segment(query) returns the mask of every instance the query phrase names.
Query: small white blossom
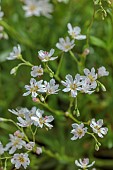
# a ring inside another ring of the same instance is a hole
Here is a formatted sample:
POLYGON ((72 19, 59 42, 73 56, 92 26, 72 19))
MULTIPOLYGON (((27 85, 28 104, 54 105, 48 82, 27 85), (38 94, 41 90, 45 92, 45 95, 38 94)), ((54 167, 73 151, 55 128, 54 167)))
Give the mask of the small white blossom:
POLYGON ((87 158, 83 158, 85 159, 79 159, 79 161, 77 160, 75 160, 75 164, 79 167, 83 169, 87 170, 87 168, 92 167, 94 165, 95 161, 93 161, 90 165, 89 163, 89 159, 87 158))
POLYGON ((71 41, 69 37, 64 38, 66 39, 62 38, 59 38, 59 41, 56 45, 57 48, 65 52, 68 52, 69 51, 75 46, 74 41, 74 40, 71 41))
POLYGON ((40 12, 41 10, 39 4, 36 0, 32 0, 31 2, 31 0, 27 0, 26 2, 25 0, 25 6, 24 4, 23 8, 25 11, 25 15, 26 17, 30 17, 34 15, 35 16, 40 16, 40 12))
POLYGON ((81 76, 83 77, 81 78, 87 82, 87 84, 91 85, 94 90, 96 88, 97 84, 96 79, 97 81, 97 73, 95 73, 95 69, 93 68, 92 67, 91 72, 89 69, 85 68, 84 71, 85 76, 81 76))
POLYGON ((36 150, 36 154, 40 155, 42 152, 42 148, 41 147, 37 147, 36 150))
POLYGON ((49 123, 51 122, 55 119, 54 118, 53 116, 47 116, 43 117, 42 115, 44 114, 44 111, 39 109, 37 109, 36 114, 36 116, 32 116, 31 119, 36 122, 37 122, 39 127, 41 127, 42 128, 45 124, 48 128, 52 129, 51 128, 54 126, 49 123))
POLYGON ((13 110, 9 109, 8 110, 8 111, 19 117, 23 117, 24 118, 27 113, 28 115, 29 111, 27 108, 17 108, 16 110, 12 109, 13 110))
POLYGON ((46 62, 54 60, 58 58, 58 56, 56 57, 52 57, 52 56, 54 53, 54 49, 51 49, 50 52, 45 51, 41 50, 38 52, 39 56, 38 54, 39 59, 43 62, 46 62))
POLYGON ((87 131, 87 127, 84 127, 84 125, 82 122, 80 125, 76 123, 74 123, 73 125, 72 123, 73 130, 70 132, 75 135, 71 138, 71 140, 75 140, 79 138, 80 139, 84 136, 87 131))
POLYGON ((43 67, 42 69, 41 65, 37 66, 33 66, 32 68, 31 75, 33 77, 35 77, 43 75, 43 67))
POLYGON ((61 91, 67 92, 71 91, 71 95, 72 97, 76 97, 77 95, 77 91, 80 91, 81 89, 80 85, 81 85, 80 79, 80 75, 78 74, 76 75, 74 79, 73 78, 70 74, 66 75, 66 81, 61 81, 61 83, 65 86, 67 87, 65 88, 61 91))
POLYGON ((93 132, 98 134, 99 137, 103 138, 104 136, 102 135, 106 135, 108 131, 108 128, 104 127, 102 127, 103 125, 103 119, 99 119, 96 123, 95 119, 92 119, 90 125, 91 129, 92 127, 93 132))
POLYGON ((73 39, 81 40, 86 39, 86 35, 82 35, 80 34, 81 30, 80 27, 77 26, 73 28, 71 24, 69 22, 67 26, 68 27, 68 31, 69 35, 71 35, 73 39))
POLYGON ((4 152, 4 149, 2 144, 0 140, 0 154, 1 156, 4 152))
POLYGON ((7 151, 9 150, 9 154, 13 154, 17 149, 21 149, 26 143, 26 142, 22 140, 23 139, 19 137, 11 134, 9 134, 10 138, 10 141, 7 145, 6 143, 6 148, 5 146, 4 150, 7 151))
POLYGON ((105 70, 107 69, 103 66, 99 68, 98 69, 98 77, 107 76, 109 75, 109 72, 105 70))
POLYGON ((88 83, 86 78, 85 80, 81 82, 82 87, 81 88, 81 92, 91 94, 95 91, 91 89, 95 88, 94 87, 93 85, 88 83))
POLYGON ((25 89, 28 91, 22 95, 25 96, 26 96, 30 94, 31 93, 32 98, 35 98, 38 94, 40 92, 45 92, 44 85, 42 85, 43 80, 37 81, 33 78, 31 78, 30 83, 30 85, 25 85, 25 89))
POLYGON ((14 48, 13 46, 13 51, 11 52, 9 57, 6 58, 9 60, 19 59, 19 58, 21 55, 21 48, 19 44, 16 48, 16 45, 14 48))
POLYGON ((42 15, 48 18, 51 18, 51 14, 53 11, 53 6, 50 2, 49 4, 49 0, 40 0, 39 3, 39 4, 41 11, 40 10, 41 15, 42 15))
POLYGON ((35 145, 35 142, 30 142, 26 144, 25 147, 26 149, 31 151, 35 145))
POLYGON ((25 6, 24 4, 23 8, 25 11, 25 16, 28 17, 34 16, 38 16, 42 15, 49 18, 52 16, 49 14, 53 12, 53 6, 50 2, 49 4, 49 0, 40 0, 38 1, 34 0, 30 1, 32 0, 28 0, 26 1, 25 2, 25 6))
POLYGON ((59 89, 59 84, 54 84, 56 83, 54 79, 51 79, 50 82, 44 81, 45 89, 46 89, 46 93, 50 95, 51 94, 57 94, 59 90, 58 87, 59 89))
POLYGON ((29 161, 28 154, 27 153, 23 154, 25 153, 21 153, 19 154, 14 154, 12 160, 11 158, 11 163, 14 164, 15 164, 15 168, 18 169, 22 166, 23 166, 25 170, 30 163, 30 159, 29 161))

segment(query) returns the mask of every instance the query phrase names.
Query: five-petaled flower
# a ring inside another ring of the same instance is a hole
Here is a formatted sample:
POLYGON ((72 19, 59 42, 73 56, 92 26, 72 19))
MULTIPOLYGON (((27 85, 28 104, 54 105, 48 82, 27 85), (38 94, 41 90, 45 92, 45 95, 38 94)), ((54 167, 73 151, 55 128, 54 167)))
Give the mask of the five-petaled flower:
POLYGON ((79 138, 80 139, 84 136, 87 131, 87 127, 86 126, 85 128, 83 123, 79 124, 76 123, 72 124, 73 130, 70 132, 75 135, 71 138, 71 140, 75 140, 79 138))
POLYGON ((69 23, 67 24, 68 30, 69 36, 70 34, 73 39, 81 40, 86 39, 86 35, 82 35, 80 34, 81 30, 80 27, 77 26, 73 28, 71 24, 69 23))
POLYGON ((41 65, 37 66, 33 66, 32 68, 31 75, 33 77, 38 77, 43 75, 43 67, 42 69, 41 65))
POLYGON ((93 161, 90 165, 89 162, 89 158, 85 158, 83 159, 79 159, 79 161, 77 160, 75 160, 75 163, 76 165, 84 170, 88 170, 86 169, 92 167, 95 163, 95 161, 93 161))
POLYGON ((70 40, 69 36, 68 38, 67 36, 64 40, 64 38, 59 38, 59 41, 56 45, 57 48, 65 52, 68 52, 69 51, 75 46, 74 41, 75 40, 70 40))
POLYGON ((81 79, 79 74, 76 74, 75 78, 73 80, 73 77, 69 74, 67 75, 66 76, 66 81, 61 81, 61 83, 67 88, 65 88, 61 91, 67 92, 71 91, 71 95, 72 97, 76 97, 77 95, 77 91, 80 91, 81 89, 80 85, 81 86, 80 78, 81 79))
POLYGON ((18 169, 22 166, 23 166, 25 170, 30 163, 30 159, 29 161, 28 154, 27 153, 23 154, 25 153, 21 153, 19 154, 14 154, 12 160, 11 158, 11 163, 14 164, 15 164, 15 168, 18 169))
POLYGON ((38 56, 39 58, 42 62, 46 62, 54 60, 58 58, 58 56, 56 57, 52 57, 52 55, 53 55, 55 50, 53 49, 51 49, 50 52, 45 51, 41 50, 38 52, 38 56))
POLYGON ((25 85, 25 89, 28 91, 22 95, 25 96, 26 96, 30 94, 31 93, 32 98, 33 98, 37 97, 38 93, 42 92, 46 92, 45 91, 44 87, 46 87, 42 84, 43 80, 37 81, 33 78, 31 78, 30 83, 30 85, 25 85))
POLYGON ((92 127, 93 132, 98 134, 99 137, 103 138, 103 135, 106 135, 108 131, 108 128, 106 127, 102 127, 103 125, 103 119, 99 119, 96 123, 95 119, 92 119, 90 125, 91 129, 92 127))
POLYGON ((33 121, 39 123, 37 125, 42 128, 44 125, 48 127, 50 129, 54 126, 49 123, 51 122, 55 119, 54 118, 52 115, 43 117, 42 114, 43 116, 44 112, 45 111, 38 109, 37 108, 36 115, 31 117, 31 118, 33 121))
POLYGON ((19 59, 21 56, 21 49, 20 45, 17 45, 17 47, 15 46, 13 47, 13 51, 11 52, 9 57, 6 58, 9 60, 19 59))

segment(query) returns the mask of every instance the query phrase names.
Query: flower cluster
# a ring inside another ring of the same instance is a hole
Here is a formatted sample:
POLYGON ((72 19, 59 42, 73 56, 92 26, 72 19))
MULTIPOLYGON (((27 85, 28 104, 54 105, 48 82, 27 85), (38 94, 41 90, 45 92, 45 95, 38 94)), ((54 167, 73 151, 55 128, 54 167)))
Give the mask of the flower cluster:
POLYGON ((64 40, 64 38, 59 38, 59 41, 56 45, 56 47, 62 51, 67 52, 71 50, 75 45, 75 39, 80 40, 86 39, 86 35, 82 35, 80 34, 81 30, 80 27, 77 26, 73 28, 71 24, 69 22, 67 25, 68 29, 68 32, 70 36, 71 36, 73 40, 69 40, 71 39, 67 36, 64 40))
MULTIPOLYGON (((72 123, 72 128, 73 128, 71 132, 74 136, 70 139, 73 140, 81 139, 87 132, 87 130, 88 128, 83 126, 85 125, 83 123, 79 124, 75 123, 73 125, 72 123)), ((108 131, 108 128, 106 127, 102 127, 103 123, 103 120, 101 119, 98 120, 96 124, 95 119, 92 119, 90 125, 91 129, 92 127, 93 132, 98 134, 99 137, 103 138, 103 135, 106 135, 108 131)))
POLYGON ((21 127, 26 127, 30 126, 34 124, 34 125, 40 127, 41 129, 44 125, 45 126, 51 129, 53 126, 49 123, 52 122, 54 120, 53 116, 47 116, 43 117, 44 111, 36 108, 37 107, 33 107, 31 108, 33 109, 29 110, 26 108, 22 108, 14 110, 11 110, 9 109, 10 112, 16 115, 17 115, 17 120, 20 122, 16 124, 19 125, 21 127))
MULTIPOLYGON (((95 73, 95 69, 93 67, 90 72, 90 70, 86 68, 84 70, 84 74, 86 74, 82 76, 79 74, 77 74, 73 80, 73 78, 70 74, 66 75, 66 79, 65 81, 61 81, 61 83, 66 87, 62 90, 65 92, 71 92, 71 96, 74 97, 78 96, 77 95, 77 91, 79 91, 83 93, 85 93, 92 94, 95 90, 98 87, 96 86, 101 86, 103 90, 104 85, 100 83, 97 79, 100 77, 109 75, 109 73, 110 72, 106 71, 105 67, 103 67, 103 66, 98 69, 98 73, 95 73)), ((104 90, 105 92, 105 87, 104 90)))
POLYGON ((25 16, 27 17, 36 16, 40 16, 42 15, 46 17, 51 18, 51 14, 53 11, 53 6, 50 2, 49 4, 49 0, 42 0, 36 1, 38 0, 31 0, 33 1, 29 0, 25 0, 24 3, 25 3, 23 7, 23 8, 25 12, 25 16))

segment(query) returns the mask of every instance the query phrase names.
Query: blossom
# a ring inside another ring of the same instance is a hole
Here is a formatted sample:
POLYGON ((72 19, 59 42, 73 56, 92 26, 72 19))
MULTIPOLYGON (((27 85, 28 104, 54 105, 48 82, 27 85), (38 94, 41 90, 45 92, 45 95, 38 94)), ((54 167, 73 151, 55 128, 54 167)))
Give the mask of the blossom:
POLYGON ((35 98, 38 94, 38 92, 45 92, 44 87, 44 85, 42 85, 43 80, 37 81, 33 78, 31 78, 30 83, 30 85, 25 85, 25 89, 28 91, 22 95, 25 96, 26 96, 30 94, 31 93, 32 98, 35 98))
POLYGON ((45 89, 46 89, 46 93, 50 95, 51 94, 57 94, 58 90, 59 91, 58 87, 59 89, 59 84, 55 84, 55 80, 53 79, 51 79, 50 82, 44 81, 45 89))
POLYGON ((79 138, 80 139, 84 136, 87 131, 87 127, 84 127, 84 125, 82 122, 80 125, 76 123, 74 123, 73 125, 72 123, 73 130, 70 132, 75 135, 71 138, 71 140, 75 140, 79 138))
POLYGON ((26 2, 25 0, 25 6, 24 4, 23 8, 25 11, 25 16, 28 17, 34 16, 38 16, 42 15, 49 18, 51 17, 50 13, 53 12, 53 6, 50 2, 49 4, 49 0, 39 0, 38 2, 35 0, 29 1, 31 0, 27 0, 26 2))
POLYGON ((42 128, 45 124, 48 128, 52 129, 51 128, 54 126, 49 123, 51 122, 55 119, 54 118, 53 116, 47 116, 43 117, 42 115, 44 114, 44 111, 39 109, 37 109, 36 114, 36 116, 32 116, 31 119, 35 122, 37 122, 39 127, 41 127, 42 128))
POLYGON ((41 65, 37 66, 33 66, 32 68, 31 75, 33 77, 35 77, 43 75, 43 67, 42 69, 41 65))
POLYGON ((4 27, 2 26, 0 26, 0 39, 5 38, 3 39, 8 39, 8 36, 6 32, 4 32, 4 27))
POLYGON ((107 76, 109 75, 109 72, 105 70, 107 69, 103 66, 102 66, 98 68, 98 77, 107 76))
POLYGON ((57 48, 65 52, 67 52, 73 48, 75 46, 74 41, 74 40, 71 41, 69 37, 64 38, 66 39, 62 38, 59 38, 59 41, 56 45, 57 48))
POLYGON ((95 119, 92 119, 90 125, 91 129, 92 127, 93 132, 98 134, 99 137, 103 138, 103 135, 106 135, 108 131, 108 128, 106 127, 102 127, 103 125, 103 119, 99 119, 96 123, 95 119))
POLYGON ((75 164, 79 167, 83 169, 88 170, 86 168, 92 167, 94 165, 95 161, 93 161, 90 165, 89 162, 89 158, 85 158, 83 159, 79 159, 79 161, 77 160, 75 160, 75 164))
POLYGON ((12 109, 13 110, 9 109, 8 110, 8 111, 19 117, 25 117, 25 115, 29 113, 29 110, 26 108, 17 108, 16 110, 12 109))
POLYGON ((80 91, 81 89, 80 85, 81 86, 80 78, 81 79, 79 74, 76 74, 75 78, 73 80, 73 77, 69 74, 67 75, 66 76, 66 81, 61 81, 61 83, 65 86, 67 87, 65 88, 61 91, 67 92, 71 91, 71 95, 72 97, 76 97, 77 95, 77 91, 80 91))
POLYGON ((58 56, 56 57, 52 57, 52 56, 54 53, 54 49, 51 49, 50 52, 45 51, 41 50, 38 52, 39 56, 38 55, 39 59, 43 62, 46 62, 54 60, 58 58, 58 56))
POLYGON ((23 154, 25 153, 21 153, 19 154, 14 154, 12 160, 11 158, 11 163, 14 164, 15 164, 15 168, 18 169, 22 166, 23 166, 25 170, 30 163, 30 159, 29 161, 28 154, 27 153, 23 154))
POLYGON ((41 147, 37 147, 36 150, 36 154, 40 155, 42 152, 42 148, 41 147))
POLYGON ((81 82, 82 87, 81 88, 81 92, 91 94, 95 91, 91 89, 95 88, 94 87, 93 85, 88 83, 86 78, 85 80, 81 82))
POLYGON ((35 0, 29 1, 31 0, 27 0, 26 2, 25 0, 25 6, 24 4, 23 8, 25 11, 25 15, 26 17, 30 17, 34 15, 35 16, 40 16, 40 12, 41 10, 38 2, 35 0))
POLYGON ((1 156, 4 152, 4 149, 2 144, 0 140, 0 154, 1 156))
POLYGON ((25 147, 26 149, 31 151, 35 145, 35 142, 30 142, 26 144, 25 147))
POLYGON ((21 55, 21 48, 19 44, 17 47, 15 47, 17 46, 13 47, 13 51, 11 52, 9 57, 6 58, 9 60, 19 59, 21 55))
POLYGON ((49 4, 49 0, 40 0, 39 3, 40 8, 41 10, 40 11, 41 15, 42 15, 48 18, 51 18, 51 14, 53 11, 53 6, 50 2, 49 4))
POLYGON ((69 35, 71 35, 73 39, 81 40, 86 39, 86 35, 82 35, 80 34, 81 30, 80 27, 77 26, 73 28, 71 24, 69 22, 67 26, 68 27, 68 31, 69 35))
POLYGON ((26 142, 22 140, 22 138, 11 134, 9 134, 10 137, 10 142, 8 144, 6 144, 6 147, 4 149, 5 151, 8 151, 9 150, 9 154, 13 154, 16 151, 16 149, 21 149, 26 144, 26 142), (10 150, 9 149, 10 149, 10 150))
POLYGON ((91 72, 89 69, 85 68, 84 71, 85 76, 81 76, 83 77, 81 78, 87 82, 87 84, 91 85, 94 90, 96 88, 97 84, 96 79, 97 81, 97 73, 95 73, 95 69, 93 68, 92 67, 91 72))

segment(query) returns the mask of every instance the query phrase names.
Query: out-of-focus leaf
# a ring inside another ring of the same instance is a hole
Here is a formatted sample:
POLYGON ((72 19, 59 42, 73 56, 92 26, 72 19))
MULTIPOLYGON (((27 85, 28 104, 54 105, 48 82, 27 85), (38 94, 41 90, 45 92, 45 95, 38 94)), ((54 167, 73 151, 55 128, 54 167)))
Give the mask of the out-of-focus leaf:
POLYGON ((102 48, 106 49, 106 43, 102 40, 94 36, 90 36, 90 40, 91 44, 102 48))

